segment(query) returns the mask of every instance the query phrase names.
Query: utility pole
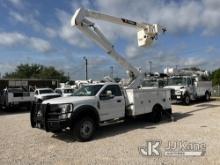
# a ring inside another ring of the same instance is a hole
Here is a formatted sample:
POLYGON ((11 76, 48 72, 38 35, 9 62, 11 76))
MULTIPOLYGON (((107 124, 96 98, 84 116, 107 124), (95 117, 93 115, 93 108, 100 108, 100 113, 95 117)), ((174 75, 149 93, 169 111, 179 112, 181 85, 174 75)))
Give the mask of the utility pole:
POLYGON ((83 59, 85 60, 85 77, 87 81, 88 79, 88 61, 86 57, 84 55, 83 59))
POLYGON ((113 78, 114 77, 113 74, 113 66, 110 66, 110 77, 113 78))
POLYGON ((146 74, 148 71, 148 61, 146 59, 146 74))
POLYGON ((70 80, 70 76, 68 71, 68 82, 70 80))
POLYGON ((149 71, 151 75, 152 69, 152 61, 149 61, 149 68, 150 66, 149 71))

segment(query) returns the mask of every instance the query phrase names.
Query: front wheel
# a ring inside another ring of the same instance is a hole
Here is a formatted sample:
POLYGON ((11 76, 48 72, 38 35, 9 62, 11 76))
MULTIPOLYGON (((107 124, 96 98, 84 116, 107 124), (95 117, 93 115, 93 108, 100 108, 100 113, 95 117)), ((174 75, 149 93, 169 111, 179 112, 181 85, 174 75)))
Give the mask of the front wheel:
POLYGON ((183 100, 184 104, 186 105, 190 105, 190 96, 189 95, 185 95, 184 99, 183 100))
POLYGON ((95 125, 95 121, 90 117, 84 117, 82 118, 75 123, 74 132, 76 135, 77 140, 81 141, 83 142, 88 141, 92 139, 94 135, 96 127, 95 125))

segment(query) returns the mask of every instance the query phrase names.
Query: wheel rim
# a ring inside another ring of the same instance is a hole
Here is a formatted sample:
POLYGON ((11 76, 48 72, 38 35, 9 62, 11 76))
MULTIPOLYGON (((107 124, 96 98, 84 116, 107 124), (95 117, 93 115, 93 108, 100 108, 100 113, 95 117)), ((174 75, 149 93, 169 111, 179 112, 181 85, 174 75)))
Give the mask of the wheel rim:
POLYGON ((93 129, 93 125, 91 121, 84 121, 81 126, 80 129, 80 133, 82 137, 87 138, 92 134, 93 129))

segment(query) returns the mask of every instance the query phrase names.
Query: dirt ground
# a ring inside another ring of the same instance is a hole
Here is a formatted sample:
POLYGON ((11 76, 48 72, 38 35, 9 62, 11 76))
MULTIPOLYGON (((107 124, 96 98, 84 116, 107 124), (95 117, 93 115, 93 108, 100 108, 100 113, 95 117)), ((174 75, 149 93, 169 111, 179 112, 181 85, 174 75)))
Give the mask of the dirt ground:
POLYGON ((201 102, 188 106, 178 105, 172 105, 173 115, 176 121, 171 123, 167 118, 158 124, 153 124, 142 119, 138 119, 115 125, 103 127, 98 130, 94 140, 84 143, 76 142, 71 136, 70 132, 64 132, 56 135, 51 133, 46 133, 45 131, 31 128, 29 120, 29 112, 24 110, 17 110, 14 112, 0 112, 0 164, 55 164, 59 165, 72 164, 154 164, 162 165, 171 164, 220 164, 220 100, 214 100, 212 101, 203 103, 201 102), (205 148, 204 156, 165 156, 164 153, 169 143, 181 142, 183 141, 187 144, 203 144, 205 148), (160 156, 147 156, 140 152, 142 147, 146 149, 146 141, 151 141, 160 140, 160 156))

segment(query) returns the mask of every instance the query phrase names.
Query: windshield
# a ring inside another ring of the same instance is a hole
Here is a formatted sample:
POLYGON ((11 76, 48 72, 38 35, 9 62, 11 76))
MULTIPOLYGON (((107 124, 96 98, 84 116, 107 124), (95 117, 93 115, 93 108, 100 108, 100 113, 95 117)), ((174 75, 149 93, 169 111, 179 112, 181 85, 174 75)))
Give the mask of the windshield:
POLYGON ((157 87, 158 86, 158 82, 155 80, 145 80, 142 82, 142 86, 145 87, 157 87))
POLYGON ((186 85, 186 78, 179 77, 176 77, 168 79, 168 85, 186 85))
POLYGON ((52 89, 46 89, 42 90, 39 90, 40 95, 41 94, 54 93, 52 89))
POLYGON ((92 85, 88 86, 83 86, 72 95, 74 96, 95 96, 100 89, 101 89, 103 85, 92 85))
POLYGON ((75 91, 72 89, 64 89, 64 93, 73 93, 75 91))

